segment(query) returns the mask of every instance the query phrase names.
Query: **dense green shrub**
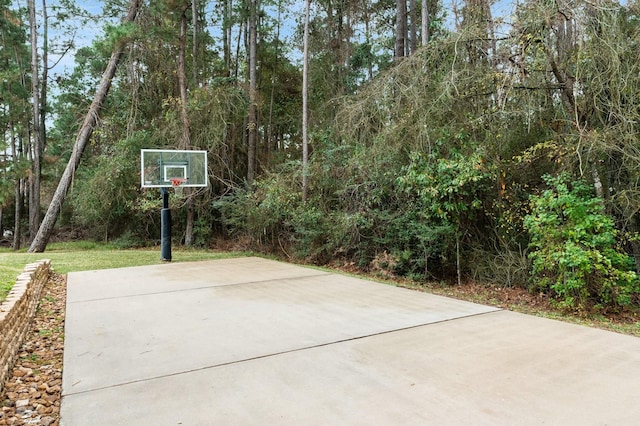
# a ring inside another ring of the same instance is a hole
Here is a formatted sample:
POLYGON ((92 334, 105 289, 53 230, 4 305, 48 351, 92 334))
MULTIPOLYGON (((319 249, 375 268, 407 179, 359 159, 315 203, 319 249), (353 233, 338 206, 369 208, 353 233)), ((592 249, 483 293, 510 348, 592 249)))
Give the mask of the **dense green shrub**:
MULTIPOLYGON (((464 251, 467 237, 476 224, 483 206, 481 200, 492 188, 494 177, 480 150, 475 150, 467 155, 455 149, 444 139, 429 152, 414 152, 408 156, 401 150, 383 149, 382 143, 366 148, 337 143, 325 137, 315 152, 310 167, 310 187, 308 200, 302 201, 300 193, 300 169, 298 163, 293 162, 256 180, 254 191, 239 190, 214 204, 228 231, 235 235, 249 236, 259 250, 285 252, 289 256, 321 264, 337 261, 350 262, 364 269, 371 267, 384 273, 418 279, 452 277, 459 263, 458 249, 464 251)), ((467 137, 463 135, 455 141, 462 143, 467 137)))
MULTIPOLYGON (((397 186, 408 198, 409 202, 405 207, 404 217, 408 219, 407 230, 412 233, 422 256, 417 257, 424 263, 425 273, 428 272, 428 259, 435 257, 441 257, 456 253, 449 258, 456 259, 459 282, 461 271, 461 240, 467 233, 483 206, 483 201, 494 179, 493 172, 486 164, 482 150, 478 149, 473 152, 465 153, 452 147, 452 140, 442 139, 428 152, 415 152, 411 154, 410 163, 402 168, 401 174, 396 181, 397 186)), ((468 138, 462 134, 455 137, 453 141, 463 144, 468 138)))
POLYGON ((602 200, 594 196, 591 188, 583 181, 572 181, 566 173, 556 177, 545 176, 544 180, 551 187, 541 194, 531 198, 532 212, 524 220, 531 237, 529 257, 533 260, 533 288, 552 292, 558 299, 561 306, 568 308, 588 309, 595 306, 618 307, 629 305, 640 290, 637 274, 631 270, 633 265, 632 259, 616 247, 616 231, 612 218, 605 214, 602 200))

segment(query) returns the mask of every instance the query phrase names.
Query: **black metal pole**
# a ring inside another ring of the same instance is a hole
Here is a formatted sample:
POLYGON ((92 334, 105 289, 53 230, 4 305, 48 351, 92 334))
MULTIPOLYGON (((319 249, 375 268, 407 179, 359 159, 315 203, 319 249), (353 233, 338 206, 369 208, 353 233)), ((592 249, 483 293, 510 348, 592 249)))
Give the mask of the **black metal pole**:
POLYGON ((171 246, 171 213, 169 207, 169 193, 167 188, 161 188, 161 191, 163 203, 163 207, 161 211, 161 260, 166 261, 172 261, 171 246))

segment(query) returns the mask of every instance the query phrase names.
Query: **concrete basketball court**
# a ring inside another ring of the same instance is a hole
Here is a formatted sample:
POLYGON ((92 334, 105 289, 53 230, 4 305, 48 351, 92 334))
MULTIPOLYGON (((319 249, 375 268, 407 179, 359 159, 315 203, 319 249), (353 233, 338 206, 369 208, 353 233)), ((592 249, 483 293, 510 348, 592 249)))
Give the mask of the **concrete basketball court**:
POLYGON ((640 339, 633 337, 525 315, 280 262, 252 257, 71 273, 68 277, 63 384, 62 426, 109 425, 475 425, 633 425, 640 423, 640 339))

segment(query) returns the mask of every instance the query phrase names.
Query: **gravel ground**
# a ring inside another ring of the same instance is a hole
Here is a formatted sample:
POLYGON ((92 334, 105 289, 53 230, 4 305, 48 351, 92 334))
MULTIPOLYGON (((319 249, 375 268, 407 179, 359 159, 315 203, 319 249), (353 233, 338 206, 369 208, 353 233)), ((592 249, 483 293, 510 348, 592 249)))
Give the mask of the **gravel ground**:
POLYGON ((55 426, 59 424, 62 377, 66 291, 66 276, 54 273, 44 288, 38 308, 25 341, 20 351, 18 360, 13 370, 13 375, 5 383, 4 390, 0 397, 0 425, 32 425, 55 426))

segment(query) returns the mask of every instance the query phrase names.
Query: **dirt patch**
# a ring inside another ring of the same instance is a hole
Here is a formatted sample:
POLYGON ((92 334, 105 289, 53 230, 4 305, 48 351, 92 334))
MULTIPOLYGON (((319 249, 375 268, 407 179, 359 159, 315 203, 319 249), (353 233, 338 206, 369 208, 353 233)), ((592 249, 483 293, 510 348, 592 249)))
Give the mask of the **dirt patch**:
POLYGON ((518 312, 569 322, 640 337, 640 313, 636 310, 590 312, 570 311, 559 308, 552 298, 543 293, 531 293, 524 288, 516 287, 504 287, 470 281, 465 282, 461 285, 454 285, 446 283, 429 282, 425 283, 402 279, 376 270, 372 273, 365 273, 353 263, 336 263, 331 264, 331 268, 343 272, 389 283, 414 290, 427 292, 476 303, 493 306, 518 312))
POLYGON ((526 289, 515 287, 511 288, 497 287, 481 283, 469 282, 462 285, 444 285, 430 284, 410 287, 454 298, 493 306, 517 312, 549 318, 640 337, 640 315, 636 310, 606 311, 570 311, 558 307, 552 298, 542 293, 530 293, 526 289))
POLYGON ((57 426, 59 422, 62 382, 62 375, 64 340, 64 328, 66 293, 66 280, 64 276, 54 273, 44 288, 34 319, 31 324, 26 338, 19 353, 19 358, 13 370, 13 375, 5 382, 4 393, 0 395, 0 425, 30 425, 57 426))

